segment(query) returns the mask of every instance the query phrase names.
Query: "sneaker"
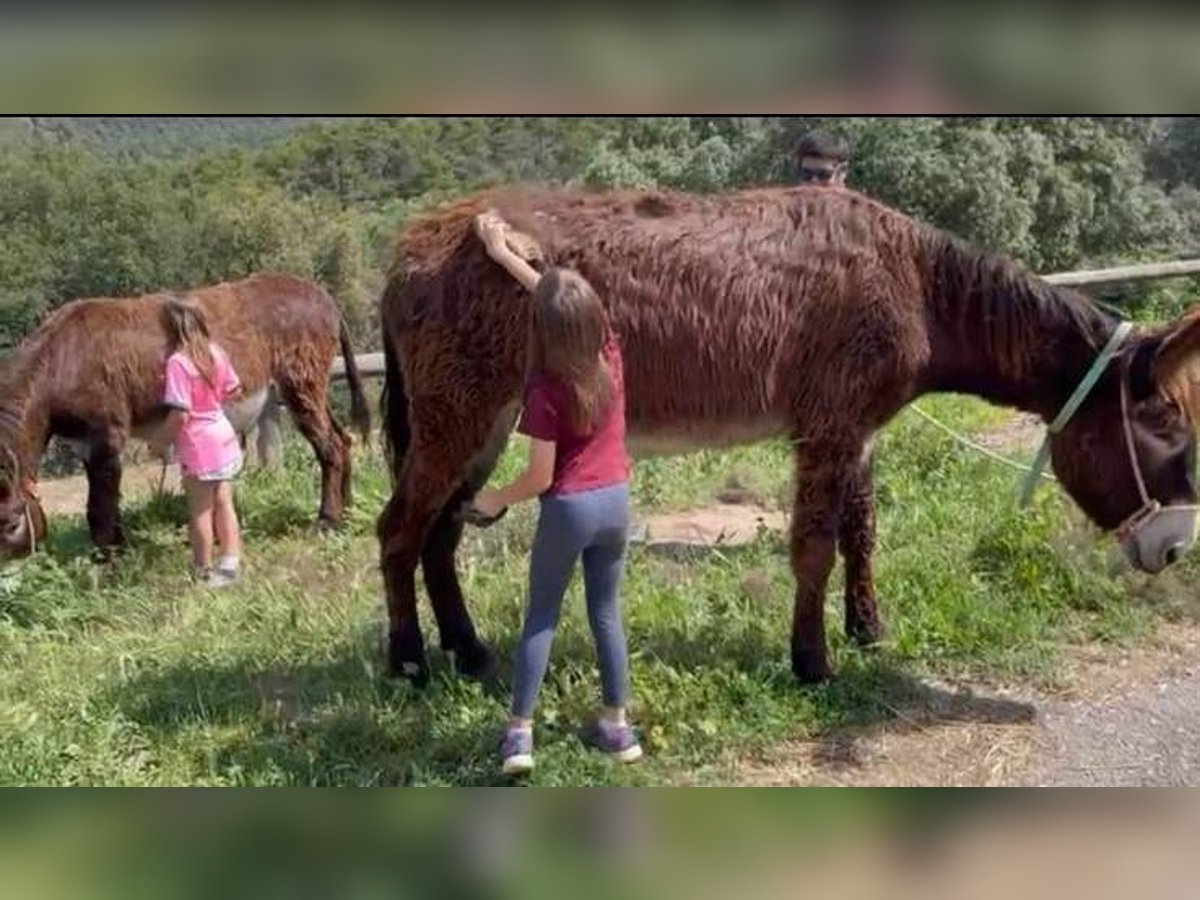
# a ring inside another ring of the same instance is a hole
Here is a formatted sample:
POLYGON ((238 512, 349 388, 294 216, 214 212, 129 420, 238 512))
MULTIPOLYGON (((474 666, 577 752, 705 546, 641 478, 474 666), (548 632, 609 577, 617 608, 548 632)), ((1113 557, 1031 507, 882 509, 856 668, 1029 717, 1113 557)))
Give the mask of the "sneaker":
POLYGON ((502 773, 509 776, 526 774, 534 769, 532 729, 525 729, 507 728, 501 745, 502 773))
POLYGON ((235 571, 230 571, 222 569, 217 569, 210 572, 205 580, 205 584, 209 587, 215 589, 219 589, 231 586, 238 580, 238 573, 235 571))
POLYGON ((193 581, 198 584, 211 589, 221 589, 232 585, 239 579, 236 571, 232 572, 221 569, 194 567, 192 575, 193 581))
POLYGON ((633 728, 627 724, 615 724, 599 718, 586 733, 584 739, 587 744, 623 763, 631 763, 640 759, 643 753, 633 728))

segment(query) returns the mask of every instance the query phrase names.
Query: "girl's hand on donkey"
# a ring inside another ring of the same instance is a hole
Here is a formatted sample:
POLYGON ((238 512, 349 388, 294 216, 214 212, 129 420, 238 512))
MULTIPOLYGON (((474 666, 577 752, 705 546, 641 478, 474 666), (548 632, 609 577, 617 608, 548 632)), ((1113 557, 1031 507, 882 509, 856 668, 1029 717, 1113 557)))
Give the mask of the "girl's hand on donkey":
POLYGON ((489 254, 494 256, 507 250, 507 237, 509 233, 509 225, 493 210, 488 210, 477 215, 474 221, 474 227, 476 234, 485 246, 489 254))
POLYGON ((474 508, 487 517, 491 518, 495 518, 504 510, 505 506, 503 500, 496 491, 489 491, 485 490, 480 492, 475 498, 473 502, 474 508))
POLYGON ((495 523, 507 512, 507 508, 494 491, 483 491, 469 504, 465 508, 462 514, 465 521, 478 527, 486 527, 495 523))

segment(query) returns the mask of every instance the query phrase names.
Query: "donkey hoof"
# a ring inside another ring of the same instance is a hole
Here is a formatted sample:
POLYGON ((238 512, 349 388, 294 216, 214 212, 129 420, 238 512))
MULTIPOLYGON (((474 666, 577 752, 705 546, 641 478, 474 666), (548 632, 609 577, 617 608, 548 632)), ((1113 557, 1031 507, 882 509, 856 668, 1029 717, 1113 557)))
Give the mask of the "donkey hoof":
POLYGON ((126 545, 122 542, 115 542, 97 545, 92 548, 91 557, 94 563, 104 565, 115 563, 126 552, 126 545))
POLYGON ((831 680, 833 676, 833 672, 823 654, 800 653, 792 652, 792 669, 795 676, 801 684, 817 684, 831 680))
POLYGON ((423 688, 428 685, 430 678, 430 672, 428 666, 421 662, 409 660, 401 662, 393 662, 389 664, 389 675, 394 678, 406 680, 417 688, 423 688))
POLYGON ((848 624, 846 631, 847 638, 863 649, 875 648, 883 642, 886 636, 886 630, 878 620, 865 620, 848 624))
POLYGON ((493 675, 497 667, 497 658, 494 652, 485 644, 478 642, 462 650, 454 650, 454 663, 456 671, 463 677, 471 680, 482 681, 493 675))
POLYGON ((415 653, 410 649, 403 648, 394 641, 389 641, 388 654, 388 674, 395 678, 402 678, 407 680, 416 687, 421 688, 428 684, 430 676, 430 671, 423 652, 419 650, 415 653))

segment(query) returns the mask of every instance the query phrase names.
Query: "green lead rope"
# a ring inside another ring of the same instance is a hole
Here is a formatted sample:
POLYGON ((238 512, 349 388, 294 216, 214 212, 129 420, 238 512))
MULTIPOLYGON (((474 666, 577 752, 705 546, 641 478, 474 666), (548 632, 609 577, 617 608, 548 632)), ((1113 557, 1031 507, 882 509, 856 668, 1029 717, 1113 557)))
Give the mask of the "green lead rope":
POLYGON ((1108 364, 1117 353, 1133 328, 1133 322, 1123 321, 1117 327, 1114 333, 1057 415, 1048 427, 1046 435, 1022 484, 1019 502, 1022 508, 1028 505, 1050 457, 1050 443, 1052 436, 1062 430, 1082 405, 1099 380, 1108 364))

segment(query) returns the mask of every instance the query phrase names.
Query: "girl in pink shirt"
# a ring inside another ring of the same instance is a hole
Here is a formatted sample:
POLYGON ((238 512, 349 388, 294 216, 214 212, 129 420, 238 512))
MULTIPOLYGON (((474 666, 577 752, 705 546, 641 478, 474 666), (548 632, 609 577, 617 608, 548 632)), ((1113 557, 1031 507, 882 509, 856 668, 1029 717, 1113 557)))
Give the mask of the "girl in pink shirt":
POLYGON ((168 339, 170 354, 166 361, 164 403, 170 410, 157 446, 162 455, 173 441, 189 502, 189 532, 196 578, 212 587, 224 587, 237 580, 241 541, 231 482, 242 466, 242 454, 237 436, 221 405, 240 396, 241 384, 225 352, 211 340, 204 310, 192 302, 171 298, 162 303, 161 320, 168 339), (214 534, 221 550, 215 570, 212 565, 214 534))

